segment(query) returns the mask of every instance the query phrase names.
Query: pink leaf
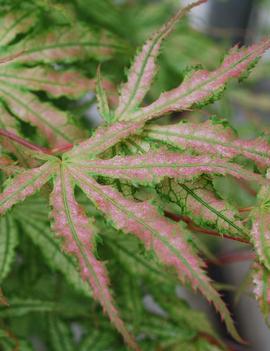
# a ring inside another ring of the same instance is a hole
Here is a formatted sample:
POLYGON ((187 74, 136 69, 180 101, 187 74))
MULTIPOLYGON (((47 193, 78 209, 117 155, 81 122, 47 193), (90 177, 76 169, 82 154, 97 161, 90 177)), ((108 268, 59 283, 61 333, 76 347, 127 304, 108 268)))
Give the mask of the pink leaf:
POLYGON ((123 119, 130 119, 147 121, 155 117, 161 116, 169 112, 185 110, 192 108, 193 105, 206 102, 222 90, 227 82, 232 78, 240 77, 248 69, 250 65, 264 53, 270 46, 270 39, 266 39, 247 48, 232 48, 220 67, 214 71, 210 72, 205 70, 201 70, 197 71, 185 79, 183 83, 178 87, 162 94, 161 95, 158 100, 147 106, 142 108, 135 112, 129 115, 125 115, 123 119))
POLYGON ((80 167, 86 172, 93 174, 98 174, 115 178, 124 179, 140 183, 148 183, 159 182, 162 178, 166 177, 184 179, 191 179, 204 173, 211 174, 231 175, 237 178, 256 182, 260 184, 265 184, 266 180, 260 175, 247 170, 238 165, 227 162, 221 159, 214 159, 208 156, 192 156, 175 153, 164 150, 159 150, 141 155, 120 157, 122 156, 117 156, 111 159, 101 160, 78 160, 74 159, 73 163, 80 167))
POLYGON ((7 82, 22 88, 26 87, 30 90, 43 90, 56 97, 65 95, 72 98, 77 98, 94 88, 94 79, 87 79, 77 72, 73 71, 64 71, 66 72, 56 71, 48 68, 40 67, 28 68, 18 67, 11 64, 7 64, 5 65, 0 65, 0 83, 4 84, 7 82))
POLYGON ((189 149, 193 150, 200 154, 204 153, 227 158, 232 158, 238 155, 242 155, 252 160, 262 167, 270 166, 270 145, 266 140, 261 138, 253 140, 242 140, 238 139, 232 129, 226 128, 221 124, 215 124, 211 121, 207 121, 199 124, 191 123, 180 123, 167 126, 149 125, 144 130, 146 137, 173 145, 184 150, 189 149))
POLYGON ((17 11, 14 7, 9 14, 5 14, 0 20, 0 47, 8 44, 15 38, 17 34, 20 34, 29 30, 34 23, 36 18, 35 12, 28 13, 30 11, 25 12, 17 11))
POLYGON ((41 188, 50 178, 54 172, 56 164, 55 161, 49 161, 39 167, 31 169, 23 172, 16 176, 5 189, 3 193, 0 194, 0 214, 2 214, 16 203, 23 200, 27 197, 33 194, 41 188))
POLYGON ((270 271, 265 268, 264 266, 259 264, 255 262, 253 266, 253 274, 254 292, 256 299, 258 302, 261 310, 263 314, 267 321, 269 319, 270 305, 270 271))
POLYGON ((252 239, 254 246, 258 255, 258 259, 270 270, 270 189, 269 185, 262 187, 258 195, 258 203, 256 207, 252 211, 250 214, 252 221, 251 239, 252 239))
POLYGON ((97 155, 103 152, 118 142, 124 139, 133 134, 143 127, 143 124, 141 123, 118 122, 108 127, 99 127, 96 131, 94 135, 90 138, 82 142, 78 145, 73 148, 70 152, 66 153, 67 156, 71 158, 92 158, 97 155))
POLYGON ((3 157, 0 157, 0 170, 7 174, 8 175, 12 175, 23 171, 24 169, 16 165, 16 163, 11 159, 5 156, 1 156, 3 157))
POLYGON ((51 145, 56 146, 62 145, 64 143, 68 143, 76 141, 82 137, 82 133, 80 129, 69 122, 69 116, 64 111, 60 111, 51 104, 42 102, 34 95, 24 91, 20 91, 9 85, 0 85, 0 93, 12 112, 20 119, 37 127, 40 132, 45 135, 51 145))
POLYGON ((76 24, 76 26, 65 27, 61 28, 59 26, 56 30, 45 32, 35 36, 30 36, 23 40, 12 46, 11 53, 15 53, 19 52, 22 54, 17 58, 16 62, 23 62, 23 63, 32 61, 46 63, 50 63, 59 61, 68 62, 72 62, 78 60, 86 59, 90 57, 101 59, 108 59, 116 51, 124 49, 121 45, 116 43, 116 39, 112 35, 108 35, 105 31, 98 33, 89 30, 87 27, 76 24))
POLYGON ((132 233, 142 240, 148 249, 153 249, 160 261, 169 266, 174 267, 178 274, 179 278, 183 283, 187 280, 191 284, 194 289, 199 289, 209 301, 211 301, 224 319, 229 330, 234 337, 240 341, 241 339, 236 330, 226 306, 215 289, 211 285, 209 280, 202 268, 205 264, 191 251, 190 246, 186 243, 184 230, 177 224, 173 223, 161 216, 153 206, 146 202, 135 202, 125 198, 110 186, 104 186, 100 185, 92 179, 82 173, 81 168, 75 167, 69 169, 74 179, 89 198, 114 224, 116 228, 128 233, 132 233))
POLYGON ((87 280, 90 284, 93 290, 94 297, 99 301, 115 326, 123 336, 128 345, 135 350, 140 350, 133 338, 129 333, 119 315, 109 290, 109 280, 107 272, 103 264, 95 258, 93 253, 95 244, 94 241, 95 230, 93 225, 89 221, 83 210, 75 200, 71 178, 67 168, 61 167, 60 172, 55 181, 54 189, 51 198, 51 204, 53 208, 52 215, 54 219, 53 229, 58 235, 64 239, 64 248, 66 252, 72 254, 77 257, 83 279, 87 280))
POLYGON ((160 51, 160 47, 162 42, 171 32, 178 21, 189 11, 194 7, 206 2, 206 0, 199 0, 179 10, 175 16, 174 16, 158 31, 151 36, 144 45, 140 53, 136 56, 135 61, 131 67, 128 76, 128 81, 122 86, 119 100, 119 104, 115 112, 117 118, 134 110, 141 102, 149 89, 156 72, 156 59, 160 51))

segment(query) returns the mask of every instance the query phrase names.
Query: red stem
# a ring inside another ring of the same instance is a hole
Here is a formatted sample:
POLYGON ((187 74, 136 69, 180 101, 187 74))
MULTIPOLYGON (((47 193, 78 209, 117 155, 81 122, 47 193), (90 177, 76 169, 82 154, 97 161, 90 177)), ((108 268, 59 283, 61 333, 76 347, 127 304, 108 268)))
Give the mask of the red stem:
POLYGON ((48 149, 34 144, 20 137, 14 133, 0 128, 0 135, 1 135, 8 138, 9 139, 26 147, 35 151, 41 152, 47 154, 51 154, 51 151, 48 149))
POLYGON ((32 150, 43 153, 51 155, 58 153, 64 152, 70 150, 73 146, 73 144, 67 144, 53 149, 49 149, 32 143, 26 140, 12 132, 4 129, 0 128, 0 135, 1 135, 7 138, 32 150))
POLYGON ((218 263, 221 264, 228 264, 240 262, 248 260, 254 260, 256 257, 254 252, 246 251, 234 251, 236 252, 231 252, 224 254, 219 257, 218 258, 218 263))
POLYGON ((199 233, 206 234, 214 236, 221 237, 232 240, 248 244, 250 244, 249 241, 246 240, 241 238, 235 238, 225 234, 221 234, 216 231, 203 228, 200 227, 195 224, 190 218, 186 216, 182 216, 171 213, 167 211, 164 212, 167 217, 175 221, 179 221, 181 220, 187 223, 189 229, 193 231, 195 231, 199 233))

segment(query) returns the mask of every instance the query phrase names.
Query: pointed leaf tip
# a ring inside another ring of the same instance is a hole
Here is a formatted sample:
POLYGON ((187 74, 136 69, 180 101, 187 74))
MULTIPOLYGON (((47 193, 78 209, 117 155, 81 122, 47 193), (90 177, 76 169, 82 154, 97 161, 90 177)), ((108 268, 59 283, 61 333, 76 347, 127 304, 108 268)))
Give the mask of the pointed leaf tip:
POLYGON ((90 283, 94 296, 101 304, 104 310, 108 315, 111 321, 121 334, 128 345, 134 350, 138 351, 140 350, 134 338, 129 332, 120 317, 115 305, 109 289, 109 280, 106 268, 102 263, 96 259, 93 252, 94 248, 94 241, 95 229, 84 212, 75 199, 72 181, 69 171, 66 167, 61 166, 59 175, 56 178, 53 192, 51 196, 52 216, 54 219, 53 229, 58 235, 64 239, 64 247, 65 251, 75 256, 78 260, 82 278, 90 283))
POLYGON ((173 30, 177 22, 182 18, 193 8, 206 2, 206 0, 198 0, 200 1, 193 2, 180 10, 166 23, 155 33, 149 38, 143 46, 142 49, 136 57, 134 62, 129 71, 128 75, 128 79, 126 83, 122 85, 119 99, 119 103, 115 113, 116 118, 120 120, 126 120, 125 116, 132 112, 142 101, 145 95, 149 89, 156 72, 156 60, 159 53, 162 42, 173 30))

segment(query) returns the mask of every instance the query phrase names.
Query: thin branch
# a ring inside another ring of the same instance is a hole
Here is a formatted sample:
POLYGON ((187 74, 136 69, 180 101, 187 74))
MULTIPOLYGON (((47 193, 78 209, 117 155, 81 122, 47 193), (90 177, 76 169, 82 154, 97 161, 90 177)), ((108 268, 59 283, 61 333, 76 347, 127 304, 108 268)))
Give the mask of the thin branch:
POLYGON ((181 221, 181 220, 187 223, 189 229, 196 232, 213 236, 220 237, 236 241, 241 242, 246 244, 250 244, 249 241, 242 238, 231 237, 231 236, 224 234, 220 234, 219 232, 212 230, 203 228, 196 225, 189 217, 185 216, 177 215, 166 211, 164 212, 167 217, 175 221, 181 221))
POLYGON ((240 208, 237 210, 241 213, 248 212, 252 211, 253 207, 247 207, 245 208, 240 208))
POLYGON ((50 150, 46 148, 39 146, 28 141, 24 139, 12 132, 0 128, 0 135, 9 139, 15 142, 24 146, 29 149, 39 152, 47 154, 52 154, 50 150))
POLYGON ((228 264, 246 261, 249 260, 254 260, 256 257, 254 252, 248 251, 241 251, 237 250, 239 251, 230 252, 222 255, 217 259, 220 264, 225 265, 223 264, 228 264))

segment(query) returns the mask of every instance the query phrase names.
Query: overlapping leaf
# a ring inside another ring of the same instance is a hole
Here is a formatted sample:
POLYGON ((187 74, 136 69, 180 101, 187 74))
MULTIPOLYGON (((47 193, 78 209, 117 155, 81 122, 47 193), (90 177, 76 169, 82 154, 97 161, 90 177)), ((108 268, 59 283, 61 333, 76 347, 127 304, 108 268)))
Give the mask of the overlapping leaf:
POLYGON ((196 105, 203 105, 216 99, 222 90, 224 90, 226 84, 231 78, 240 77, 249 67, 256 60, 270 47, 270 39, 266 39, 248 48, 242 48, 240 49, 236 47, 230 50, 230 51, 219 68, 211 72, 204 70, 200 70, 187 77, 179 87, 164 93, 155 101, 149 105, 133 111, 120 118, 120 120, 124 120, 147 121, 173 111, 180 111, 189 109, 196 105))
POLYGON ((120 49, 120 45, 116 45, 116 40, 105 33, 97 33, 79 24, 74 28, 70 26, 59 27, 53 26, 45 32, 37 32, 33 31, 14 44, 11 42, 17 35, 27 31, 36 24, 37 18, 35 11, 30 17, 28 12, 19 11, 2 16, 2 32, 0 32, 0 46, 1 50, 0 67, 0 97, 16 117, 36 127, 46 137, 50 144, 54 146, 66 142, 73 142, 83 137, 81 131, 72 121, 67 113, 56 108, 51 104, 41 102, 37 96, 31 92, 36 91, 44 91, 49 95, 54 97, 65 96, 72 98, 77 98, 93 89, 94 83, 93 79, 89 79, 74 71, 64 70, 57 67, 56 62, 71 62, 93 57, 100 60, 110 57, 115 51, 120 49))
MULTIPOLYGON (((179 280, 200 291, 217 309, 234 338, 241 341, 226 306, 204 271, 205 265, 188 243, 186 230, 181 223, 176 224, 163 216, 161 211, 147 201, 136 201, 130 196, 125 197, 122 193, 111 186, 105 185, 107 178, 139 185, 155 185, 163 181, 159 189, 172 202, 176 202, 197 220, 230 232, 232 236, 246 234, 233 209, 213 195, 213 189, 208 186, 201 188, 198 178, 205 174, 231 175, 237 178, 258 183, 264 186, 261 193, 262 203, 253 213, 253 237, 260 242, 257 249, 265 265, 269 264, 268 257, 267 209, 268 197, 267 180, 262 176, 224 159, 241 153, 263 166, 268 165, 266 145, 259 142, 240 143, 222 131, 218 137, 219 131, 205 123, 204 128, 208 130, 207 140, 201 140, 198 132, 198 140, 190 142, 184 139, 182 147, 194 150, 203 155, 195 156, 160 149, 148 152, 143 148, 139 155, 111 157, 104 152, 122 142, 131 142, 136 139, 147 121, 171 111, 189 109, 197 104, 206 103, 222 90, 230 77, 239 77, 270 45, 270 40, 264 40, 250 48, 232 49, 219 68, 212 72, 198 71, 188 76, 178 88, 162 94, 158 100, 146 107, 138 108, 147 92, 155 72, 155 61, 162 41, 171 31, 176 21, 188 10, 204 1, 198 1, 179 13, 148 41, 137 56, 131 69, 127 83, 121 89, 119 104, 115 112, 110 111, 105 92, 102 88, 100 75, 97 86, 100 111, 107 122, 119 121, 111 125, 98 128, 94 135, 61 155, 53 156, 32 154, 41 161, 46 161, 41 166, 25 170, 7 181, 4 191, 0 196, 0 214, 4 213, 15 204, 38 191, 53 178, 54 186, 50 199, 53 230, 60 239, 65 252, 55 265, 59 268, 62 263, 72 268, 74 276, 71 280, 75 283, 79 276, 74 273, 74 265, 67 261, 68 254, 76 258, 81 277, 90 285, 94 296, 100 303, 112 322, 132 349, 141 350, 121 319, 110 292, 108 275, 104 265, 95 255, 95 240, 96 228, 77 201, 75 195, 75 185, 80 188, 101 213, 120 231, 133 234, 164 264, 177 273, 179 280), (208 147, 215 158, 204 154, 208 147), (185 200, 181 200, 184 191, 185 200)), ((7 52, 13 59, 12 63, 2 64, 2 79, 0 69, 0 94, 13 115, 38 127, 52 145, 58 145, 63 142, 73 142, 77 135, 73 126, 67 124, 67 116, 50 105, 41 103, 37 96, 23 88, 26 81, 30 82, 28 90, 43 90, 54 96, 67 95, 72 97, 80 95, 81 91, 72 82, 66 85, 66 79, 76 81, 76 76, 69 72, 64 73, 48 71, 38 67, 27 68, 22 64, 33 63, 73 62, 79 58, 85 58, 96 53, 107 55, 115 46, 108 43, 106 38, 102 46, 97 36, 85 32, 79 27, 75 30, 60 30, 56 33, 43 33, 39 36, 29 37, 11 46, 7 52)), ((43 229, 24 213, 14 212, 21 222, 24 218, 31 237, 38 245, 47 247, 43 252, 49 260, 51 255, 46 250, 57 252, 58 247, 46 229, 41 237, 33 238, 43 229)), ((151 137, 149 130, 157 127, 147 126, 146 133, 151 137)))
POLYGON ((244 226, 239 217, 239 214, 235 208, 225 201, 217 197, 212 186, 211 181, 205 178, 201 178, 197 180, 189 182, 182 182, 178 180, 169 179, 165 179, 162 183, 158 185, 157 189, 159 193, 167 198, 170 202, 175 203, 180 207, 181 213, 190 217, 199 225, 208 226, 211 228, 216 229, 221 233, 227 234, 233 237, 247 237, 247 230, 244 226))
POLYGON ((207 121, 199 124, 191 123, 180 123, 167 126, 149 125, 144 130, 146 137, 175 146, 182 150, 192 150, 200 154, 209 154, 226 158, 232 158, 238 155, 241 155, 252 160, 260 166, 265 167, 269 167, 270 163, 270 145, 265 139, 261 138, 253 140, 239 140, 232 129, 224 127, 222 123, 216 124, 210 121, 207 121))

